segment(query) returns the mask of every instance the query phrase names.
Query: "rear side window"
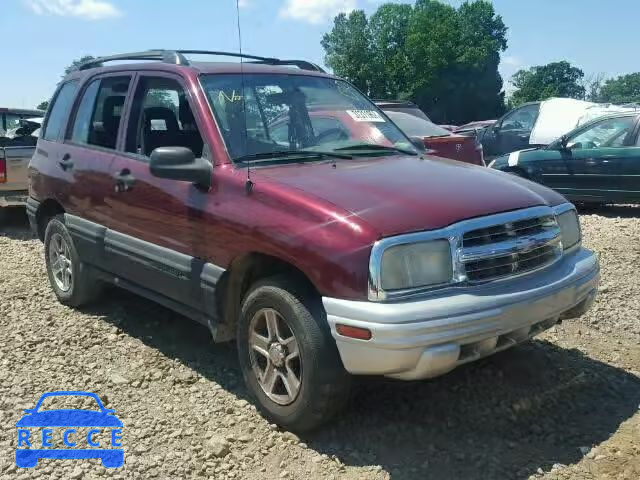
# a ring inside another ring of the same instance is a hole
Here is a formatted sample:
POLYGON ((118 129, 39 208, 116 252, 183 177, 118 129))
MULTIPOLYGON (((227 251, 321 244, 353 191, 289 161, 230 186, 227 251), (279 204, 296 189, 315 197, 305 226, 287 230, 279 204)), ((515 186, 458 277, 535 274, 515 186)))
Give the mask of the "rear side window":
POLYGON ((72 131, 71 140, 77 143, 87 143, 89 138, 89 134, 98 91, 100 84, 100 80, 94 80, 87 88, 84 93, 76 114, 72 131))
POLYGON ((131 80, 129 76, 122 77, 109 77, 94 81, 86 90, 78 110, 71 139, 77 142, 115 150, 126 98, 131 80))
POLYGON ((43 138, 47 140, 55 141, 60 139, 63 131, 74 99, 78 84, 78 81, 70 81, 60 88, 52 106, 44 128, 43 138))

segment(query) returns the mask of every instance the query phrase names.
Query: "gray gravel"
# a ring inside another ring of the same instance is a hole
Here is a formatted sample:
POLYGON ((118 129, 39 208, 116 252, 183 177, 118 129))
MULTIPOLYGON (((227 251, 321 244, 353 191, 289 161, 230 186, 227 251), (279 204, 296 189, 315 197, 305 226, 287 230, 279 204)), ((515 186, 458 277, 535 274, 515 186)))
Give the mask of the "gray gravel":
POLYGON ((42 245, 31 236, 19 211, 0 230, 0 428, 0 478, 114 478, 309 479, 570 478, 640 478, 640 274, 640 208, 617 207, 582 216, 585 244, 601 253, 604 291, 592 312, 581 319, 555 327, 538 340, 469 366, 433 381, 406 383, 375 379, 360 380, 347 414, 324 430, 301 438, 268 424, 247 400, 233 345, 212 345, 206 330, 156 305, 119 290, 110 290, 105 299, 87 310, 75 311, 57 304, 45 277, 42 245), (15 423, 43 392, 62 389, 96 391, 124 423, 125 468, 107 471, 98 461, 41 461, 33 471, 18 470, 12 460, 17 438, 15 423))

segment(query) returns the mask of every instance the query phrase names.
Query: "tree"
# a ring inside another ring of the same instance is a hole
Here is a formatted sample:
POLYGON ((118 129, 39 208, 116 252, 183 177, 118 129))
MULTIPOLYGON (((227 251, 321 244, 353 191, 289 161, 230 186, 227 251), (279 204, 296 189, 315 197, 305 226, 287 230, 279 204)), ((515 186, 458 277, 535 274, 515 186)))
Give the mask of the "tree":
MULTIPOLYGON (((65 68, 64 72, 63 77, 76 70, 77 70, 80 65, 88 61, 93 60, 97 57, 90 55, 85 55, 73 61, 70 65, 65 68)), ((100 66, 103 64, 99 64, 96 66, 100 66)))
POLYGON ((46 100, 37 105, 36 109, 46 111, 48 108, 49 104, 49 100, 46 100))
POLYGON ((324 35, 321 44, 326 52, 326 63, 341 75, 350 80, 357 87, 366 93, 371 93, 373 65, 371 61, 371 38, 368 20, 363 10, 354 10, 348 16, 342 12, 334 20, 334 26, 332 31, 324 35))
POLYGON ((585 99, 585 88, 582 84, 584 74, 582 70, 573 66, 568 61, 560 61, 541 66, 536 66, 526 70, 520 70, 512 77, 511 82, 516 88, 510 100, 514 106, 527 102, 544 100, 553 97, 559 97, 579 99, 585 99))
POLYGON ((384 4, 368 19, 363 11, 352 12, 349 16, 343 14, 335 17, 333 29, 324 36, 322 43, 326 53, 325 62, 337 75, 347 78, 372 97, 413 100, 437 122, 459 123, 477 119, 494 118, 503 112, 502 80, 498 72, 499 54, 506 49, 506 27, 490 2, 482 0, 467 2, 456 8, 436 0, 417 0, 414 6, 403 4, 384 4))
POLYGON ((640 103, 640 72, 620 76, 616 78, 606 80, 599 91, 598 100, 602 102, 607 102, 619 104, 630 103, 640 103))

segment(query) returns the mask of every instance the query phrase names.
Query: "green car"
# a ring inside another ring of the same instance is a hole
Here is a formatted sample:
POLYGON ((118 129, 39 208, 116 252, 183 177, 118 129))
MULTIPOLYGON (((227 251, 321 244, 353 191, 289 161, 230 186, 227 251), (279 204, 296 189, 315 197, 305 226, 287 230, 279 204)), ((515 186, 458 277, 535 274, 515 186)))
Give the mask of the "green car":
POLYGON ((591 204, 614 203, 640 203, 640 112, 624 112, 600 117, 580 126, 547 146, 523 150, 500 156, 490 163, 488 167, 521 176, 550 187, 562 194, 574 203, 591 204))

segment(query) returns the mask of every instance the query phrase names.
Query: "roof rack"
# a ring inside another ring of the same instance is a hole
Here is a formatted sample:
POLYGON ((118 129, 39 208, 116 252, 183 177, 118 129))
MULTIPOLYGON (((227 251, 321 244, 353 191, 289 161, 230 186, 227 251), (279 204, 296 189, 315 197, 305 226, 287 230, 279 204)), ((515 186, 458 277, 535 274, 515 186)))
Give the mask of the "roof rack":
POLYGON ((84 62, 78 66, 78 70, 84 70, 96 67, 106 62, 129 60, 142 60, 159 61, 166 63, 177 65, 190 65, 189 60, 184 56, 193 54, 202 55, 222 56, 247 59, 252 61, 249 63, 264 64, 278 66, 295 66, 301 69, 313 71, 324 72, 322 68, 316 64, 303 60, 283 60, 279 59, 232 52, 197 50, 165 50, 157 49, 140 52, 127 53, 109 56, 100 57, 84 62))

